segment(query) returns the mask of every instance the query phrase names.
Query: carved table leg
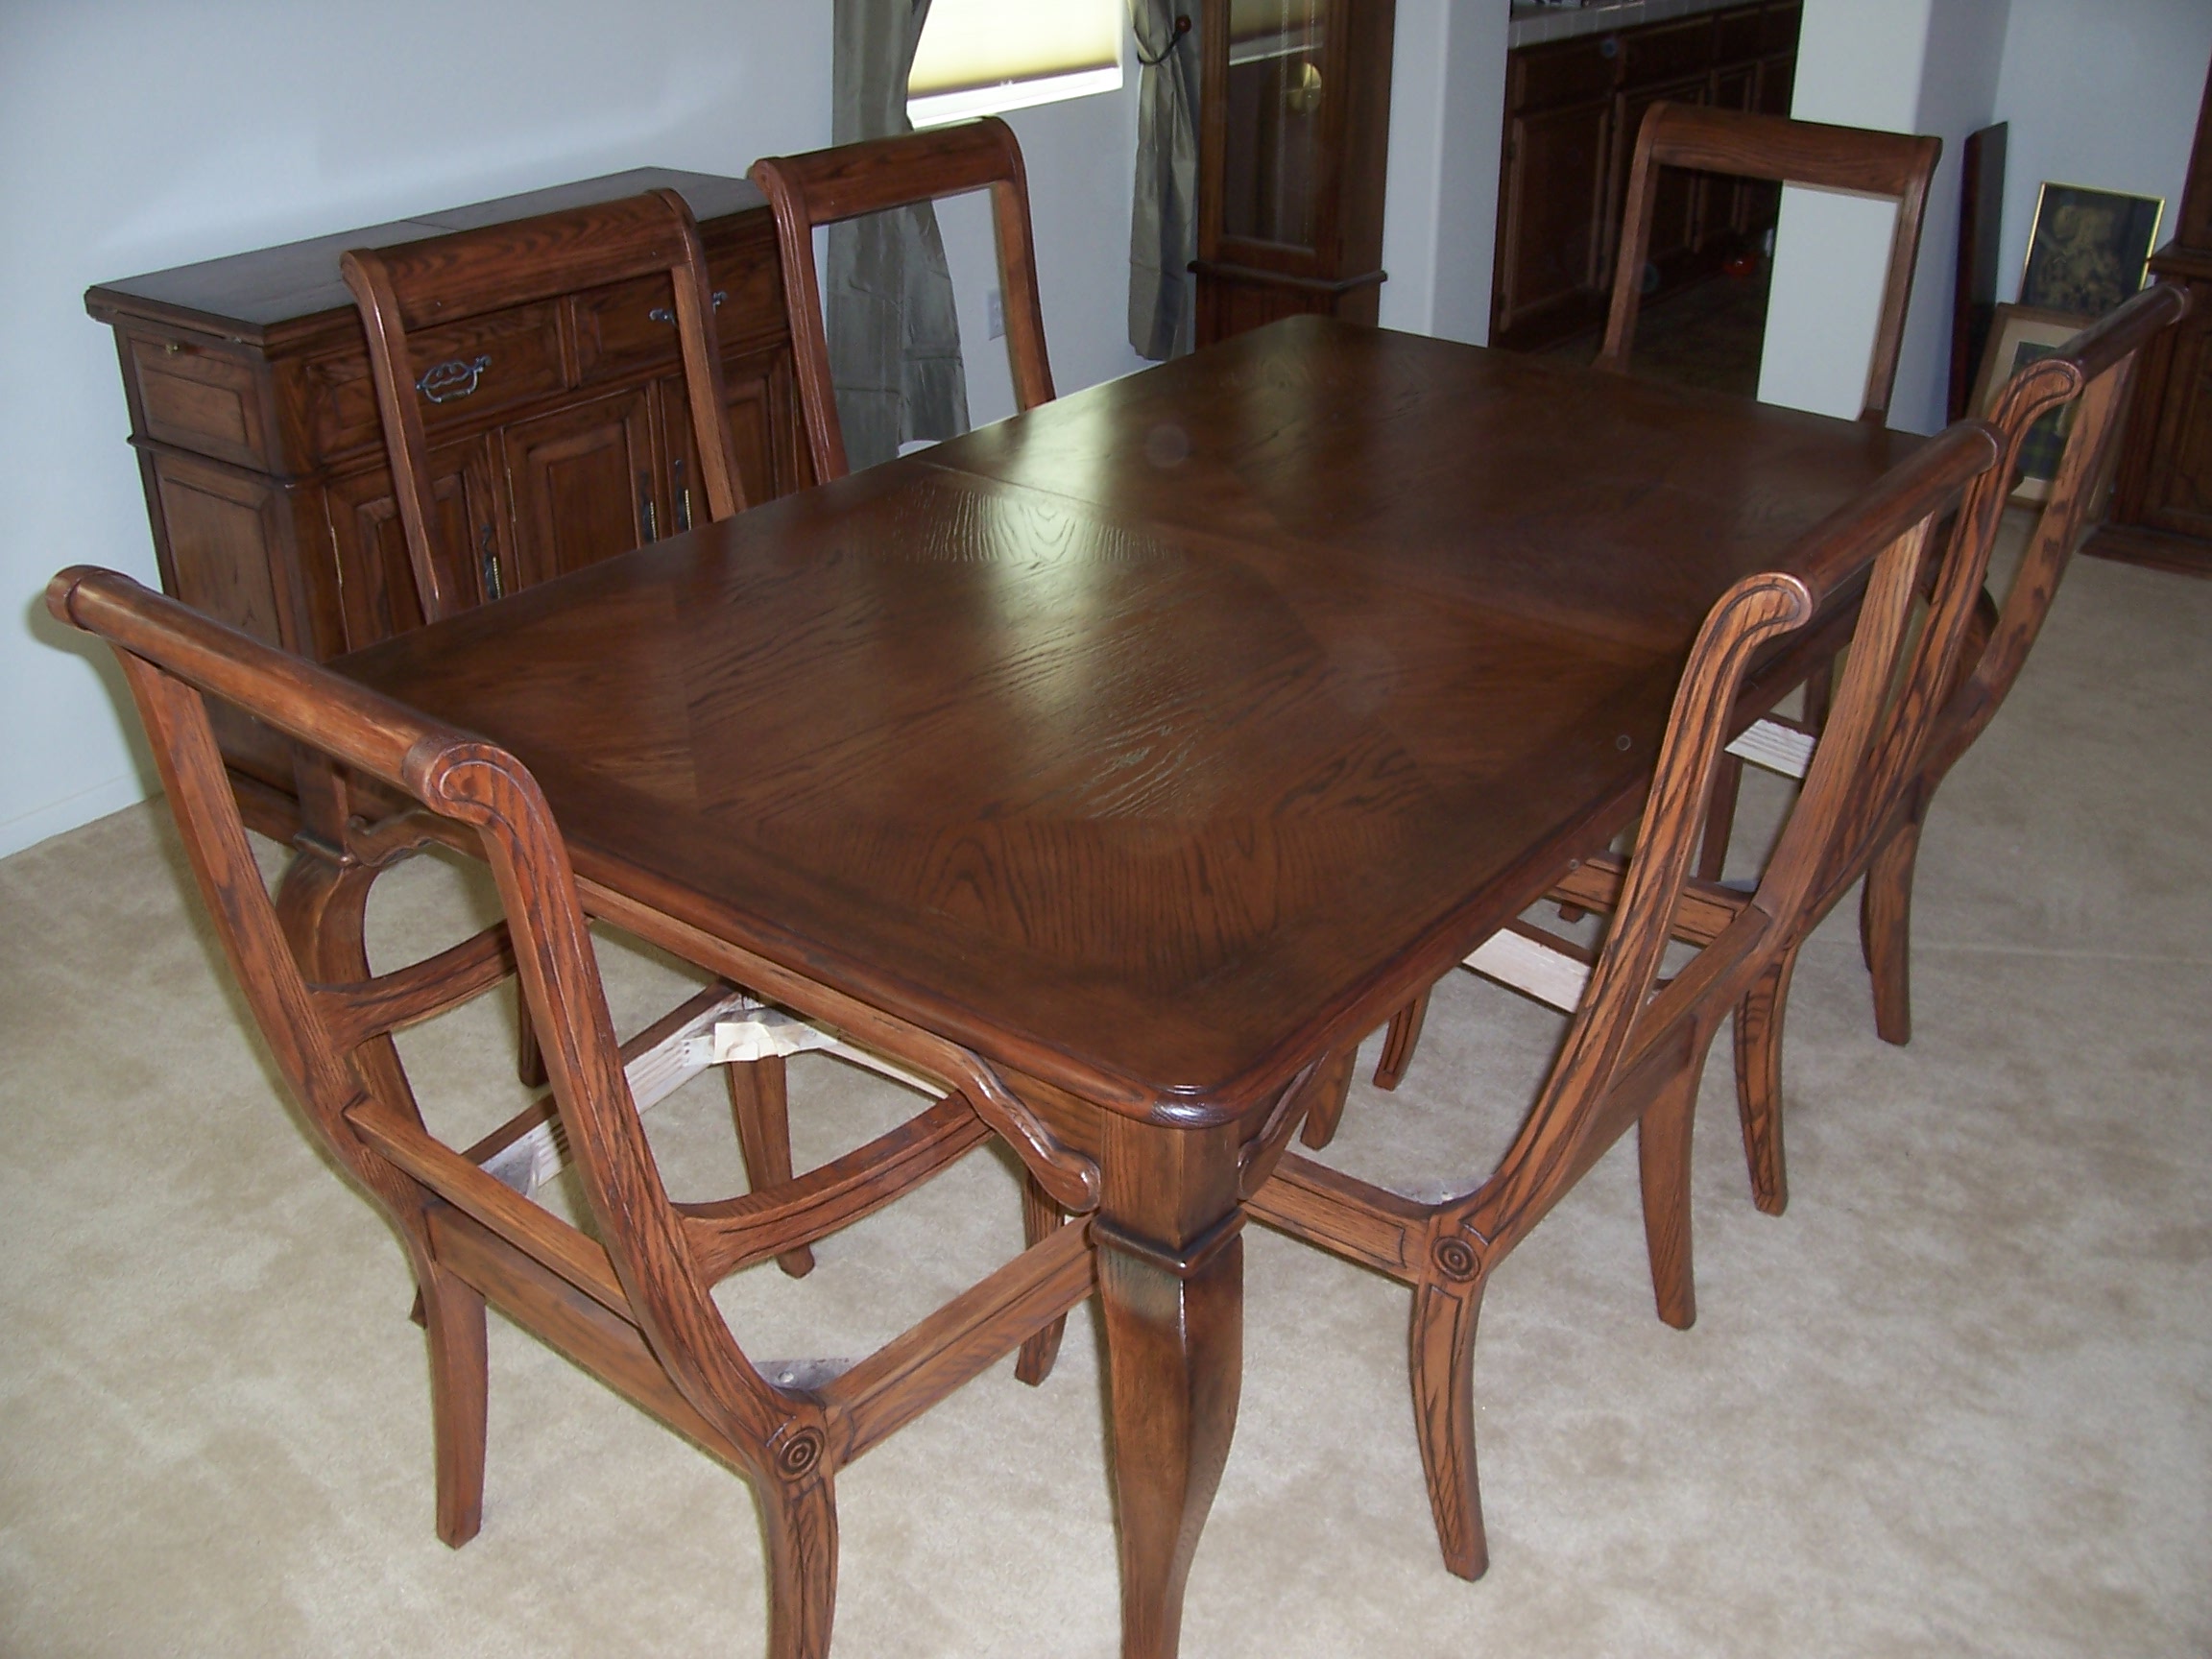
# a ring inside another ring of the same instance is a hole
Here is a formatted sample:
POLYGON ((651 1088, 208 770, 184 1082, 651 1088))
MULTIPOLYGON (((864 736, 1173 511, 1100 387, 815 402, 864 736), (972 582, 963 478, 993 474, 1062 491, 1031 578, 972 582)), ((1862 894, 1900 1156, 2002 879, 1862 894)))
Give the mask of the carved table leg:
POLYGON ((1187 1575, 1231 1444, 1240 1388, 1242 1262, 1235 1130, 1171 1130, 1116 1118, 1105 1128, 1105 1201, 1093 1233, 1099 1245, 1099 1288, 1108 1349, 1114 1468, 1122 1572, 1123 1659, 1175 1659, 1187 1575))

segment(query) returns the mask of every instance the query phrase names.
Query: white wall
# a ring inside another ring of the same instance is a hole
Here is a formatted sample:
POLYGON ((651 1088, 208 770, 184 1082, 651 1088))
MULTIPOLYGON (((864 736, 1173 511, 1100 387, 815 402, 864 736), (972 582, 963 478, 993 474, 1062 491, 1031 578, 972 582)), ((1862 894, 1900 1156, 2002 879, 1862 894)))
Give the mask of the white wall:
MULTIPOLYGON (((1836 416, 1854 417, 1861 408, 1895 210, 1877 200, 1791 186, 1784 191, 1777 234, 1759 392, 1761 399, 1836 416)), ((1901 132, 1914 131, 1933 0, 1804 0, 1791 113, 1801 119, 1901 132)))
POLYGON ((2012 0, 1995 115, 2009 124, 1999 301, 2014 300, 2040 182, 2050 180, 2165 198, 2167 209, 2159 239, 2171 238, 2212 52, 2212 0, 2012 0))
MULTIPOLYGON (((758 154, 812 148, 829 140, 830 6, 821 0, 638 0, 614 11, 592 0, 541 0, 525 10, 493 0, 403 0, 346 9, 280 0, 72 0, 72 4, 0 4, 0 221, 12 228, 0 272, 0 855, 130 803, 148 787, 128 745, 136 731, 103 659, 44 616, 40 589, 57 567, 89 560, 155 580, 153 551, 110 333, 84 316, 81 294, 93 282, 646 163, 737 174, 758 154)), ((1054 368, 1064 392, 1137 364, 1123 342, 1133 109, 1128 93, 1022 113, 1054 368)), ((988 377, 978 290, 962 296, 971 357, 988 377)))
POLYGON ((1431 333, 1478 344, 1488 342, 1507 59, 1507 10, 1474 0, 1453 0, 1445 51, 1445 92, 1441 119, 1434 313, 1431 333))
MULTIPOLYGON (((1806 0, 1793 113, 1804 118, 1939 134, 1947 148, 1930 205, 1891 420, 1900 425, 1934 431, 1944 410, 1959 204, 1959 156, 1965 134, 1994 119, 2009 122, 1999 300, 2014 298, 2038 186, 2046 179, 2167 198, 2170 217, 2177 202, 2212 49, 2211 0, 1806 0)), ((1839 416, 1856 413, 1889 221, 1886 209, 1828 194, 1786 192, 1760 397, 1839 416)))
POLYGON ((2000 72, 2012 0, 1934 0, 1913 132, 1939 135, 1944 147, 1931 190, 1891 406, 1891 424, 1934 432, 1946 423, 1964 143, 1968 135, 1994 121, 2000 72))

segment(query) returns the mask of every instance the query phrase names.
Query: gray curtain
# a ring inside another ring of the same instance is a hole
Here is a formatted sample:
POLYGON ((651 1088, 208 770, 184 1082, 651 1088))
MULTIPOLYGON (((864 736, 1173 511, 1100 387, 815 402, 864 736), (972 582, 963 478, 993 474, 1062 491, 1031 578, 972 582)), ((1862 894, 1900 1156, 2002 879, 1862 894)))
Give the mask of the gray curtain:
MULTIPOLYGON (((969 421, 953 293, 934 208, 924 204, 830 226, 825 278, 826 322, 831 374, 848 459, 854 470, 891 458, 905 440, 949 438, 968 429, 969 421)), ((911 132, 905 112, 908 77, 930 0, 835 0, 831 141, 840 144, 911 132)))
POLYGON ((1197 193, 1197 113, 1202 61, 1198 43, 1198 0, 1128 0, 1141 65, 1140 112, 1131 235, 1128 339, 1141 356, 1159 361, 1192 349, 1195 286, 1188 269, 1196 252, 1197 193), (1178 37, 1174 21, 1188 14, 1193 27, 1178 37))

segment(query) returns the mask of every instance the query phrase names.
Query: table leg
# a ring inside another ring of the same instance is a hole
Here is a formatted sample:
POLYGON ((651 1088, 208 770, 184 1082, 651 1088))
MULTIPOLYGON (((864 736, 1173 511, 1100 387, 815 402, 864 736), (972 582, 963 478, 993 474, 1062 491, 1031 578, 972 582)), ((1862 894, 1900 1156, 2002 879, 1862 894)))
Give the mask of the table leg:
POLYGON ((1118 1118, 1108 1126, 1102 1169, 1106 1195, 1094 1230, 1107 1347, 1122 1587, 1123 1659, 1175 1659, 1188 1572, 1230 1448, 1240 1389, 1242 1263, 1235 1136, 1232 1130, 1170 1130, 1118 1118))

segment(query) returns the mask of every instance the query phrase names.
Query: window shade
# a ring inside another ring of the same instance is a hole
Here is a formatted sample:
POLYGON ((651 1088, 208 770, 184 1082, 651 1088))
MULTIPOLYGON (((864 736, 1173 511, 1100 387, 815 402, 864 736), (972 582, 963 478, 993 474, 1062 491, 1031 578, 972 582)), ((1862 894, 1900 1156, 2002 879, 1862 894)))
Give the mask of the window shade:
POLYGON ((1118 85, 1119 41, 1124 0, 932 0, 910 77, 909 96, 917 99, 1097 71, 1112 70, 1118 85))

